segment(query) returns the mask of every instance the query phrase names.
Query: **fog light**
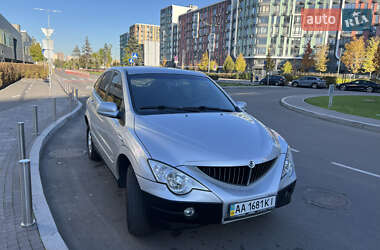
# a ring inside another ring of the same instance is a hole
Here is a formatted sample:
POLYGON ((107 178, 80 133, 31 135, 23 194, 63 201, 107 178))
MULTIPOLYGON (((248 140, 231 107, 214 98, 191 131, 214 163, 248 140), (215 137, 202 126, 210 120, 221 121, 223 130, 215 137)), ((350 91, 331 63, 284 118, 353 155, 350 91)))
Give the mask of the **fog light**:
POLYGON ((190 217, 194 215, 195 211, 196 210, 192 207, 188 207, 190 208, 186 208, 184 211, 184 215, 187 217, 190 217))

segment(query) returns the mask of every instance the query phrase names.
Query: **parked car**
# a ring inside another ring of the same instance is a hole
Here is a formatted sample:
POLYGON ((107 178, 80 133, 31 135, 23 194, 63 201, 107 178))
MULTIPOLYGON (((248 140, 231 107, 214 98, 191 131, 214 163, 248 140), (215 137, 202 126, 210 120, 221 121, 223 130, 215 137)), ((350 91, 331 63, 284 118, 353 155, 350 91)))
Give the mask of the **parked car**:
POLYGON ((290 202, 296 181, 296 176, 292 153, 287 143, 278 133, 264 125, 246 112, 246 102, 236 102, 220 87, 203 73, 192 71, 153 67, 119 67, 109 69, 99 77, 88 100, 85 115, 88 155, 91 160, 98 160, 102 158, 115 177, 119 187, 126 187, 126 207, 128 232, 137 236, 147 234, 152 221, 159 219, 169 221, 202 224, 227 223, 267 213, 290 202))
MULTIPOLYGON (((269 76, 269 85, 284 86, 286 82, 286 81, 285 77, 276 75, 273 75, 269 76)), ((259 83, 262 85, 267 85, 268 83, 268 76, 264 77, 266 78, 261 79, 259 83)))
POLYGON ((295 87, 311 87, 316 89, 317 88, 326 88, 327 86, 326 81, 320 78, 312 76, 304 76, 290 82, 292 83, 290 84, 295 87))
POLYGON ((366 80, 355 80, 348 83, 339 84, 338 87, 339 89, 344 91, 347 90, 360 91, 375 92, 380 90, 380 84, 378 84, 374 82, 366 80))

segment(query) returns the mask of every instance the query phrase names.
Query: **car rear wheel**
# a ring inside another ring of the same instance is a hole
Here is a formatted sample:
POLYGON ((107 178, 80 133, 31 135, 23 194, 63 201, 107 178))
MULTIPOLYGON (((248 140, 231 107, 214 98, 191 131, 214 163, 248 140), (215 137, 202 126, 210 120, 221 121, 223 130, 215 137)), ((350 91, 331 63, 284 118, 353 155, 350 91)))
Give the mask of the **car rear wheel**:
POLYGON ((100 161, 101 159, 101 158, 93 142, 92 135, 90 130, 88 127, 87 132, 87 146, 88 156, 90 160, 96 161, 100 161))
POLYGON ((275 86, 279 86, 279 82, 276 81, 275 84, 275 86))
POLYGON ((373 88, 371 87, 367 87, 367 89, 366 89, 368 93, 372 93, 373 92, 373 88))
POLYGON ((313 83, 312 86, 312 88, 317 89, 318 87, 319 86, 315 83, 313 83))
POLYGON ((146 202, 144 199, 143 194, 139 186, 137 179, 131 166, 129 166, 127 170, 127 177, 126 200, 126 204, 127 222, 128 232, 135 236, 143 236, 148 233, 149 233, 151 228, 148 213, 146 202))
POLYGON ((344 91, 348 88, 344 85, 339 88, 343 91, 344 91))

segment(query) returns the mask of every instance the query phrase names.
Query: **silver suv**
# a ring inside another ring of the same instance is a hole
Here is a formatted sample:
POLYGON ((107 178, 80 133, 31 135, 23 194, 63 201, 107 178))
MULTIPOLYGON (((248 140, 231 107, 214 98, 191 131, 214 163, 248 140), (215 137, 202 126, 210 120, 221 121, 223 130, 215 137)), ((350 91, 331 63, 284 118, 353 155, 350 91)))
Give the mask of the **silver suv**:
POLYGON ((126 206, 128 231, 134 235, 142 235, 148 232, 152 222, 158 220, 203 224, 220 223, 227 223, 267 213, 277 207, 283 206, 289 203, 296 183, 296 177, 292 154, 286 141, 277 133, 264 125, 245 111, 247 105, 243 102, 236 102, 221 88, 203 73, 164 68, 134 67, 112 68, 99 77, 87 102, 85 117, 87 128, 87 142, 89 158, 93 160, 103 159, 114 175, 120 187, 126 187, 126 206))
POLYGON ((320 78, 312 76, 303 76, 305 77, 301 77, 293 81, 292 81, 291 85, 295 87, 311 87, 316 89, 317 88, 327 88, 326 81, 320 78))

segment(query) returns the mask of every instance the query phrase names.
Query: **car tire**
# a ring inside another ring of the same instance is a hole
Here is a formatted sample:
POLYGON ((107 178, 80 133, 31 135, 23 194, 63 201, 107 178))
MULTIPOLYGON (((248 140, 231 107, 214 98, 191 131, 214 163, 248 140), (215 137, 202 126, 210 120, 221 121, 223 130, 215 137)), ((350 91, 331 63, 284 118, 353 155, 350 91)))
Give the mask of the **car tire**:
POLYGON ((279 86, 279 82, 275 82, 275 86, 279 86))
POLYGON ((100 161, 101 159, 101 158, 96 148, 96 147, 93 142, 91 132, 89 128, 87 128, 87 150, 89 159, 93 161, 100 161))
POLYGON ((344 91, 348 88, 344 85, 342 86, 340 86, 340 90, 344 91))
POLYGON ((140 188, 137 179, 131 166, 129 166, 127 170, 127 177, 126 200, 127 227, 129 233, 135 236, 143 236, 149 233, 151 229, 147 207, 146 202, 143 196, 143 193, 140 188))
POLYGON ((298 87, 298 82, 294 82, 293 85, 293 87, 298 87))
POLYGON ((366 91, 369 93, 372 93, 373 92, 373 88, 371 87, 367 87, 366 91))
POLYGON ((313 89, 317 89, 318 87, 319 86, 315 83, 313 83, 312 86, 313 89))

